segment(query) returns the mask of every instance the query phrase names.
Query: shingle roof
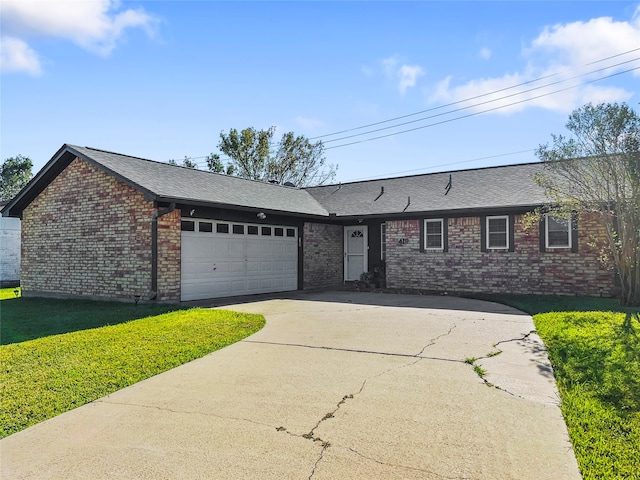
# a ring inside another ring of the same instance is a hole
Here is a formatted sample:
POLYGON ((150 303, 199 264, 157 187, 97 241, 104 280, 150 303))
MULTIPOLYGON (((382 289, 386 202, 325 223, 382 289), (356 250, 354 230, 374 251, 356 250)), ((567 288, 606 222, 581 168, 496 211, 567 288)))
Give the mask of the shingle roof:
POLYGON ((20 216, 22 211, 74 158, 80 157, 142 191, 150 198, 160 201, 245 209, 254 209, 320 218, 339 217, 379 216, 416 213, 457 212, 536 207, 547 202, 544 192, 533 180, 533 174, 543 171, 543 163, 536 163, 465 170, 298 189, 172 165, 87 147, 64 145, 34 178, 2 211, 3 215, 20 216))
POLYGON ((303 190, 204 171, 171 165, 86 147, 69 146, 90 161, 100 165, 122 179, 164 200, 174 200, 185 203, 193 202, 211 204, 236 206, 301 214, 326 216, 327 212, 316 200, 303 190))
POLYGON ((543 189, 534 182, 532 176, 543 169, 543 163, 524 164, 420 175, 308 188, 307 191, 329 212, 341 216, 375 215, 390 214, 402 212, 435 212, 526 207, 541 205, 547 202, 543 189), (446 192, 450 181, 451 188, 446 192))

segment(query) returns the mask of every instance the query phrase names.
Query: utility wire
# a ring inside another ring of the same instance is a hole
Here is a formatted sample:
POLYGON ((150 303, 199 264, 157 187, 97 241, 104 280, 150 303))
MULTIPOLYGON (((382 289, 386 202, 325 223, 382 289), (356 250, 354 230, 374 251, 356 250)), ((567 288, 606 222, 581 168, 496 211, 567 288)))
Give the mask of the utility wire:
MULTIPOLYGON (((640 69, 640 67, 635 67, 630 69, 589 81, 532 97, 507 104, 468 114, 449 119, 444 120, 413 128, 378 136, 343 144, 326 147, 325 150, 333 149, 352 145, 389 137, 447 123, 458 120, 471 117, 509 107, 565 91, 619 75, 640 69)), ((375 132, 384 129, 380 129, 365 133, 342 138, 344 139, 375 132)), ((397 126, 384 128, 386 129, 396 127, 401 125, 395 125, 397 126)), ((499 98, 492 101, 503 100, 499 98)), ((491 102, 482 102, 486 104, 491 102)), ((463 109, 457 109, 456 111, 463 109)))
MULTIPOLYGON (((358 130, 398 120, 456 105, 495 94, 522 86, 530 84, 556 76, 560 75, 562 71, 551 74, 493 91, 465 99, 412 113, 385 120, 357 127, 318 136, 309 139, 314 140, 358 130)), ((607 57, 586 64, 581 67, 585 67, 631 53, 640 50, 640 48, 636 48, 631 50, 607 57)), ((611 68, 615 65, 603 69, 611 68)), ((636 58, 630 61, 638 60, 636 58)))
POLYGON ((528 149, 519 151, 488 156, 453 162, 416 169, 387 173, 382 175, 367 177, 362 177, 348 180, 341 183, 355 182, 359 181, 398 176, 412 173, 421 172, 428 170, 445 167, 449 167, 449 166, 486 160, 526 153, 530 153, 535 151, 535 149, 528 149))
MULTIPOLYGON (((415 123, 434 118, 469 109, 521 95, 553 86, 606 70, 632 62, 640 60, 640 56, 636 58, 610 66, 606 67, 565 79, 553 82, 540 86, 524 90, 500 97, 488 100, 471 105, 463 107, 405 122, 364 132, 325 141, 322 143, 327 143, 334 142, 356 137, 415 123)), ((607 76, 570 87, 573 88, 604 79, 610 76, 607 76)), ((468 101, 467 99, 456 103, 460 103, 468 101)), ((548 93, 550 94, 557 93, 558 91, 548 93)), ((541 97, 533 97, 533 99, 541 97)))
MULTIPOLYGON (((629 60, 554 82, 465 107, 460 108, 410 121, 339 138, 323 141, 323 143, 335 142, 394 128, 473 108, 545 88, 586 76, 639 60, 640 56, 629 60)), ((433 123, 423 126, 343 144, 326 147, 325 150, 333 149, 371 141, 414 131, 421 129, 446 123, 497 110, 565 91, 636 70, 640 67, 630 69, 543 94, 504 105, 433 123)), ((313 140, 350 132, 394 121, 456 105, 492 95, 560 75, 562 71, 548 75, 497 90, 443 105, 393 118, 353 128, 309 138, 313 140)), ((638 51, 640 47, 631 50, 597 60, 582 66, 588 66, 638 51)), ((194 157, 187 157, 190 161, 206 159, 209 155, 194 157)), ((231 157, 220 155, 220 160, 229 161, 231 157)), ((204 166, 206 162, 193 162, 197 167, 204 166)))

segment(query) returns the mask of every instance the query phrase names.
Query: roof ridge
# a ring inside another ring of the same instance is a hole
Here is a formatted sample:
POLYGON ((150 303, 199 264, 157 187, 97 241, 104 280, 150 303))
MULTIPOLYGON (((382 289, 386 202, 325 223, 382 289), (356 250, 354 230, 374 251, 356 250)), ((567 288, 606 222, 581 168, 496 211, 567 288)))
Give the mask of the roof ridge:
POLYGON ((305 189, 313 188, 345 186, 346 185, 359 184, 389 180, 402 180, 414 177, 424 177, 433 175, 454 174, 452 173, 468 172, 493 169, 501 168, 516 167, 534 165, 540 165, 544 163, 540 161, 533 161, 535 162, 530 162, 502 165, 496 165, 481 167, 470 168, 454 170, 447 170, 418 174, 378 178, 372 179, 338 183, 314 186, 312 187, 305 187, 305 189))

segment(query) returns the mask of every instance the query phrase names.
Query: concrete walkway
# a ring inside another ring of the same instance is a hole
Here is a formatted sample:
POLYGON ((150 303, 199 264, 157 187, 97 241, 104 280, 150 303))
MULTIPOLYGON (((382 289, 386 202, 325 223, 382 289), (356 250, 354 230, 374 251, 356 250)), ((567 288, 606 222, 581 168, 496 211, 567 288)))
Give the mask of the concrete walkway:
POLYGON ((263 314, 267 320, 266 328, 241 342, 8 437, 0 442, 1 479, 332 479, 522 479, 543 480, 580 479, 578 469, 559 408, 552 370, 530 317, 502 305, 456 298, 345 292, 299 293, 290 298, 253 301, 223 308, 263 314), (488 372, 483 381, 464 360, 473 357, 488 372), (498 350, 501 354, 485 358, 498 350))

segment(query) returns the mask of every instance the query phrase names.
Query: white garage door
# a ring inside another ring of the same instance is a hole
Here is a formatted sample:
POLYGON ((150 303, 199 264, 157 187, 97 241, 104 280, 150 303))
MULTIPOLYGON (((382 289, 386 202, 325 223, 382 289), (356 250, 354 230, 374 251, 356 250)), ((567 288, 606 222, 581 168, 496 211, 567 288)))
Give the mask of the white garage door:
POLYGON ((297 290, 298 281, 297 259, 298 255, 298 233, 295 227, 272 225, 261 225, 211 220, 189 220, 182 223, 181 268, 181 297, 183 301, 240 295, 297 290))

